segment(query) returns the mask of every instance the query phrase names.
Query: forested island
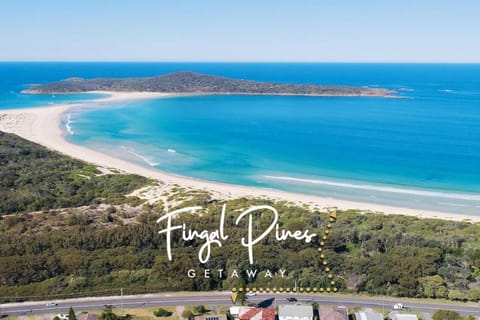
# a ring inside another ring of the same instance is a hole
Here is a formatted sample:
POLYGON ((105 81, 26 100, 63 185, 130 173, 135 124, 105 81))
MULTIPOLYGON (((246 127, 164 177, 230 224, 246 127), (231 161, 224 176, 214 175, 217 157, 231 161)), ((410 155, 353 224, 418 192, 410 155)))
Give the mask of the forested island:
MULTIPOLYGON (((182 221, 190 225, 212 230, 218 227, 218 220, 224 203, 229 207, 224 223, 231 238, 222 248, 213 247, 212 256, 207 264, 198 263, 197 253, 203 242, 196 240, 185 242, 177 236, 173 239, 174 259, 170 262, 166 255, 165 238, 157 233, 161 227, 156 221, 164 212, 164 202, 151 203, 131 194, 133 190, 161 183, 138 176, 114 172, 103 172, 94 166, 57 153, 13 135, 0 133, 0 302, 39 299, 46 295, 55 295, 59 298, 113 293, 112 288, 125 288, 125 294, 134 293, 185 290, 227 290, 240 285, 260 287, 287 287, 320 288, 328 286, 331 280, 326 276, 324 261, 331 268, 338 290, 343 292, 412 297, 447 298, 453 300, 480 300, 480 224, 355 211, 337 211, 337 218, 320 255, 318 251, 321 239, 316 238, 309 244, 289 240, 279 243, 270 235, 255 247, 255 265, 248 264, 247 250, 238 244, 245 233, 245 226, 234 225, 237 213, 254 205, 272 205, 279 211, 281 228, 293 230, 307 227, 314 233, 323 234, 328 222, 328 213, 285 202, 251 198, 241 198, 224 201, 203 190, 188 189, 175 185, 165 191, 165 198, 171 205, 171 210, 192 206, 202 206, 201 213, 182 215, 182 221), (240 270, 240 279, 234 279, 212 272, 212 278, 187 277, 188 269, 195 269, 199 275, 206 269, 222 269, 229 274, 235 269, 240 270), (285 277, 264 278, 266 270, 277 273, 280 267, 286 270, 285 277), (260 271, 255 279, 248 278, 244 270, 254 268, 260 271)), ((263 230, 270 221, 269 217, 257 216, 256 228, 263 230)))
POLYGON ((393 93, 391 90, 376 88, 344 86, 304 84, 287 84, 236 79, 190 72, 177 72, 155 77, 141 78, 97 78, 93 79, 73 78, 51 83, 35 85, 22 92, 29 94, 47 94, 78 93, 96 91, 135 92, 152 92, 186 94, 213 94, 246 95, 287 95, 310 96, 387 96, 393 93))

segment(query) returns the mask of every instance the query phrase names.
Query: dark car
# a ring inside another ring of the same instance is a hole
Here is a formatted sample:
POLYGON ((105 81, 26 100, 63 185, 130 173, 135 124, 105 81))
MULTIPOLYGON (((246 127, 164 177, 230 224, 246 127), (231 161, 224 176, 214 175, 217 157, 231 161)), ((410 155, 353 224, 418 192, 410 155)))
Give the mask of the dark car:
POLYGON ((290 297, 286 299, 288 302, 297 302, 298 300, 297 299, 293 297, 290 297))

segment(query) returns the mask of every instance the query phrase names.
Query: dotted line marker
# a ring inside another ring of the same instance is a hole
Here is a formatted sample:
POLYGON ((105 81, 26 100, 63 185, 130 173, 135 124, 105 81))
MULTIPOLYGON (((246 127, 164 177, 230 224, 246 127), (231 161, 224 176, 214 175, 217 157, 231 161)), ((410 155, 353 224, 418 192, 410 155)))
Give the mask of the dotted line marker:
POLYGON ((324 292, 328 293, 337 292, 338 290, 337 286, 335 281, 333 280, 334 276, 331 270, 328 266, 328 261, 323 251, 326 242, 330 233, 330 230, 336 222, 337 218, 336 210, 333 210, 329 216, 329 221, 327 225, 323 235, 319 244, 319 248, 317 249, 320 254, 321 263, 325 271, 330 282, 329 282, 328 286, 319 288, 315 287, 314 288, 306 287, 293 288, 287 287, 285 288, 281 287, 277 288, 275 287, 271 288, 267 287, 266 288, 260 287, 259 288, 253 287, 246 287, 245 289, 241 287, 231 289, 232 293, 243 292, 243 291, 250 292, 260 292, 258 293, 267 292, 279 293, 286 292, 292 292, 296 293, 297 291, 303 293, 303 292, 310 293, 310 292, 317 293, 317 292, 324 293, 324 292))

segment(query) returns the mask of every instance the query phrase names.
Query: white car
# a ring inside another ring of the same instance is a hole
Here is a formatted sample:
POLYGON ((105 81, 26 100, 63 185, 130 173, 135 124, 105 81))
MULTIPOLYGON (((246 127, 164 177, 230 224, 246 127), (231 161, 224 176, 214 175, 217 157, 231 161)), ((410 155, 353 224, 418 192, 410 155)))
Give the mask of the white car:
POLYGON ((54 302, 50 302, 45 305, 48 307, 54 307, 58 305, 58 304, 54 302))
POLYGON ((408 308, 403 305, 404 304, 398 303, 393 306, 393 310, 408 310, 408 308))
POLYGON ((257 295, 255 292, 251 291, 250 291, 246 293, 247 298, 248 297, 252 297, 257 295))

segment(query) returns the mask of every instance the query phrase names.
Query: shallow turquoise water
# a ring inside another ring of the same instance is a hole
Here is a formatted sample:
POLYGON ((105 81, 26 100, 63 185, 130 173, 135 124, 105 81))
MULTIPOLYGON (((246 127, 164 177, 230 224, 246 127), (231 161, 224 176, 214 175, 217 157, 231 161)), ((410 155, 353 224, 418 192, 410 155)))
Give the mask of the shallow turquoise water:
POLYGON ((101 72, 118 76, 141 76, 179 70, 189 70, 259 80, 305 83, 321 83, 377 86, 395 89, 404 99, 338 97, 334 98, 314 97, 216 96, 181 97, 132 102, 76 111, 68 114, 69 138, 72 142, 103 150, 131 161, 179 174, 210 180, 267 187, 361 201, 480 215, 480 65, 422 65, 354 64, 90 64, 82 67, 69 66, 70 73, 65 76, 96 76, 101 72))

